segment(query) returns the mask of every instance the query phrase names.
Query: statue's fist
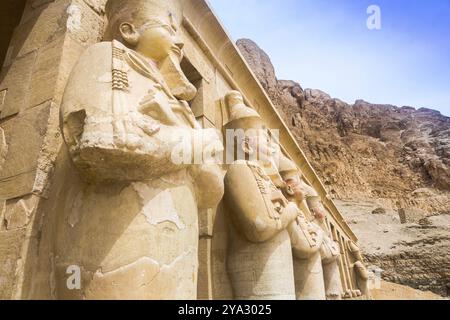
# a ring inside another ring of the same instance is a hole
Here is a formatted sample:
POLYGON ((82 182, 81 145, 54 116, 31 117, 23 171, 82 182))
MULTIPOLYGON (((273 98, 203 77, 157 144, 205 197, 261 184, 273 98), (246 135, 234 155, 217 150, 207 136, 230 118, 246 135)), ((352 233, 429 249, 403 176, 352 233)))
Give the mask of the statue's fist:
POLYGON ((283 225, 287 226, 296 220, 300 213, 300 211, 295 203, 289 202, 285 208, 283 210, 281 214, 281 218, 283 221, 284 222, 283 225))

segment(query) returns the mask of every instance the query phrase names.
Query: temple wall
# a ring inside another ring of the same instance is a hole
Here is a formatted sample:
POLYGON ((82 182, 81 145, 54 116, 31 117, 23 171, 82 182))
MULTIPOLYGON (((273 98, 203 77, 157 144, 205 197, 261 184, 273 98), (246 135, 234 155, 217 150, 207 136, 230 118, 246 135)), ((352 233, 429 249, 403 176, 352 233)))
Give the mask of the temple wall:
POLYGON ((0 197, 2 205, 0 232, 0 298, 7 299, 11 298, 16 299, 34 297, 50 298, 48 294, 34 296, 29 289, 32 284, 46 278, 46 287, 51 288, 50 277, 41 273, 49 273, 51 269, 35 270, 38 259, 46 252, 38 252, 43 240, 50 235, 42 231, 51 225, 44 223, 50 214, 56 214, 55 206, 49 207, 46 203, 57 202, 58 198, 49 198, 49 178, 53 171, 57 157, 61 149, 62 140, 59 128, 59 108, 67 79, 72 68, 85 48, 101 39, 104 22, 98 2, 87 0, 28 0, 20 22, 14 32, 0 76, 0 123, 1 144, 0 197))

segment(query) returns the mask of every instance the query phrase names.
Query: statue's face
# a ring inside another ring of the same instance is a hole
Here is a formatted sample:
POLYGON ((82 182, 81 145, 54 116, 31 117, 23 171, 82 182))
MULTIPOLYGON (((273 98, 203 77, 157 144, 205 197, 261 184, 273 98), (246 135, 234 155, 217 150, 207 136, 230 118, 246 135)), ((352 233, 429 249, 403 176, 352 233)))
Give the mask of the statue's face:
POLYGON ((238 92, 233 92, 227 96, 227 104, 231 106, 235 106, 240 104, 244 104, 244 103, 242 95, 238 92))
POLYGON ((183 48, 183 44, 179 37, 178 38, 176 27, 170 23, 161 21, 160 26, 148 25, 149 26, 144 25, 141 29, 142 30, 136 50, 142 54, 155 60, 160 61, 167 57, 171 52, 181 56, 181 49, 183 48))
POLYGON ((313 213, 315 218, 318 220, 323 220, 326 216, 325 210, 322 204, 318 204, 317 206, 312 209, 312 213, 313 213))
POLYGON ((305 194, 301 187, 300 181, 300 177, 298 175, 295 177, 290 178, 286 180, 285 181, 287 186, 290 187, 294 194, 294 198, 299 202, 301 202, 304 200, 305 196, 305 194))
POLYGON ((273 147, 269 137, 264 130, 256 130, 254 135, 247 136, 246 140, 243 146, 246 153, 250 154, 254 157, 256 157, 256 160, 267 163, 268 164, 273 162, 276 151, 273 147))

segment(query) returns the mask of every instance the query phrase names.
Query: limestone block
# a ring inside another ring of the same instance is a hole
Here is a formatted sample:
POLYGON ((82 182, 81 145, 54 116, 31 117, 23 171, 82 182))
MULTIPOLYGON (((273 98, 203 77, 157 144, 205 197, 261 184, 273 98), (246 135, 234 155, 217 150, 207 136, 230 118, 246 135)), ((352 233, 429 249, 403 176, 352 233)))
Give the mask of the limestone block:
POLYGON ((49 4, 37 6, 36 0, 34 7, 29 7, 25 9, 25 13, 23 19, 27 20, 22 22, 22 24, 17 27, 13 35, 10 46, 11 59, 19 58, 31 52, 43 47, 47 44, 51 42, 56 38, 64 34, 66 29, 64 22, 67 19, 64 19, 65 14, 69 1, 67 0, 59 0, 49 4))
POLYGON ((66 83, 71 70, 81 54, 84 50, 83 46, 68 36, 62 36, 41 49, 38 55, 33 73, 31 83, 30 98, 29 105, 25 108, 33 107, 51 99, 52 99, 59 105, 61 101, 66 83))
POLYGON ((15 280, 16 279, 15 274, 17 262, 20 258, 21 247, 25 234, 25 229, 20 230, 6 231, 0 231, 0 299, 10 299, 12 295, 14 290, 15 280))
POLYGON ((54 1, 55 0, 34 0, 30 1, 31 3, 31 7, 33 8, 37 8, 44 5, 45 4, 47 4, 54 1))
POLYGON ((59 0, 45 6, 38 6, 36 9, 30 8, 28 14, 28 19, 16 28, 10 46, 10 60, 20 57, 44 47, 58 38, 64 35, 69 34, 80 42, 87 44, 92 44, 100 40, 103 30, 103 19, 93 11, 81 0, 59 0))
POLYGON ((6 205, 5 214, 6 230, 12 230, 19 229, 25 227, 29 222, 32 214, 34 210, 36 200, 33 196, 32 198, 16 200, 8 201, 6 205))
POLYGON ((28 105, 22 108, 27 108, 35 106, 43 102, 53 98, 56 84, 58 79, 58 74, 59 70, 58 66, 60 63, 64 42, 64 36, 61 37, 39 50, 32 76, 30 95, 30 100, 28 105))
POLYGON ((426 212, 420 209, 414 208, 404 208, 399 210, 399 214, 400 220, 402 224, 411 223, 418 223, 419 221, 427 216, 426 212))
POLYGON ((201 76, 207 83, 213 82, 214 78, 214 68, 210 60, 206 56, 194 38, 183 28, 182 31, 183 40, 185 44, 183 48, 186 57, 201 76))
POLYGON ((81 43, 69 36, 61 35, 53 41, 44 46, 37 51, 29 54, 15 61, 11 67, 4 69, 5 78, 0 85, 0 91, 5 99, 0 99, 0 117, 3 118, 16 114, 21 111, 38 105, 48 100, 52 99, 59 104, 61 100, 66 82, 72 68, 85 48, 81 43))
POLYGON ((0 175, 0 199, 10 199, 22 196, 31 192, 33 188, 37 163, 40 152, 46 131, 50 107, 50 101, 30 110, 21 115, 5 122, 1 126, 5 133, 7 145, 9 149, 0 175))
POLYGON ((34 52, 15 61, 11 66, 3 68, 3 69, 0 75, 0 90, 3 97, 0 101, 0 118, 5 118, 18 113, 22 109, 28 106, 29 96, 29 90, 31 82, 31 78, 34 64, 36 59, 36 53, 34 52))

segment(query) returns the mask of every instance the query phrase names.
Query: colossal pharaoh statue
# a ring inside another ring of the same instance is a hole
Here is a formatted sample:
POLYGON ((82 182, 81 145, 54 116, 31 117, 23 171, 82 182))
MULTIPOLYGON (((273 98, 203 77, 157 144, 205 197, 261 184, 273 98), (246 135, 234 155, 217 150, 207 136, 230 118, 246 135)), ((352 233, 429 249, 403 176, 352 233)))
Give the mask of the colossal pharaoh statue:
POLYGON ((338 265, 340 252, 339 244, 331 239, 331 235, 327 228, 325 221, 325 210, 316 191, 304 182, 297 167, 292 161, 281 155, 280 160, 279 171, 289 190, 291 195, 289 199, 297 204, 301 211, 296 222, 289 227, 293 249, 294 257, 294 268, 297 299, 304 300, 320 300, 327 299, 332 300, 341 299, 342 289, 339 269, 338 265))
MULTIPOLYGON (((87 49, 73 70, 66 88, 62 108, 62 122, 65 141, 73 164, 79 174, 79 180, 72 185, 66 196, 66 202, 58 223, 55 260, 58 298, 83 299, 197 299, 198 243, 198 210, 215 207, 223 195, 223 177, 214 166, 194 166, 189 161, 181 163, 173 160, 173 150, 188 137, 201 133, 205 144, 221 142, 215 133, 200 129, 187 101, 195 97, 196 89, 187 79, 180 66, 183 45, 176 32, 182 14, 180 1, 156 0, 109 0, 106 7, 109 24, 108 35, 113 41, 99 43, 87 49), (81 286, 75 290, 68 290, 66 271, 74 266, 81 270, 81 286), (199 181, 208 181, 208 186, 199 185, 199 181)), ((193 144, 189 141, 183 147, 189 151, 193 144)))
POLYGON ((234 141, 227 140, 227 152, 235 155, 234 162, 230 165, 225 178, 225 189, 224 202, 230 221, 229 226, 227 268, 235 299, 295 299, 295 291, 293 275, 291 245, 287 228, 298 215, 298 207, 293 203, 289 203, 275 183, 282 181, 275 170, 274 161, 267 131, 263 129, 262 120, 257 112, 245 105, 239 92, 233 91, 226 96, 226 103, 229 113, 229 121, 224 127, 236 133, 234 141))

